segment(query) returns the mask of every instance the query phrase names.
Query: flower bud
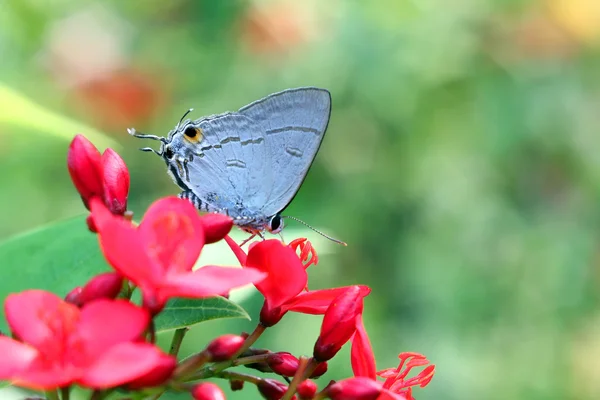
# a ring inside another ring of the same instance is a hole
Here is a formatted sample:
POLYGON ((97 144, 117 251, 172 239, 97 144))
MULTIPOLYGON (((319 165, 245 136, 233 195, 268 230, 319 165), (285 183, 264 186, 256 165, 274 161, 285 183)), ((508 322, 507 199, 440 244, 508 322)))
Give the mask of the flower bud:
POLYGON ((327 372, 328 366, 327 362, 320 362, 314 370, 310 376, 310 378, 317 378, 321 376, 327 372))
POLYGON ((169 379, 172 375, 177 365, 177 361, 175 357, 165 354, 161 354, 161 358, 160 363, 145 375, 131 382, 127 385, 127 389, 134 390, 142 388, 159 386, 169 379))
POLYGON ((193 398, 196 400, 224 400, 226 399, 224 394, 220 387, 215 384, 208 382, 197 385, 193 388, 191 393, 193 398))
POLYGON ((123 215, 127 209, 127 200, 130 182, 130 176, 126 165, 122 158, 113 150, 109 148, 102 154, 103 186, 103 201, 112 214, 123 215))
POLYGON ((217 242, 223 239, 230 231, 233 225, 233 220, 231 217, 220 214, 207 214, 203 216, 202 215, 201 220, 204 232, 205 239, 205 243, 209 244, 217 242))
POLYGON ((317 384, 312 381, 307 379, 300 383, 297 388, 297 392, 301 399, 312 399, 315 395, 318 389, 317 384))
POLYGON ((91 279, 83 288, 79 296, 79 304, 84 305, 92 301, 103 298, 108 299, 114 299, 119 295, 123 282, 123 278, 119 273, 113 272, 109 272, 98 275, 91 279))
POLYGON ((258 382, 257 387, 259 391, 266 400, 279 400, 287 390, 288 386, 281 382, 271 379, 263 379, 258 382))
POLYGON ((267 357, 267 363, 272 371, 277 374, 288 377, 294 376, 297 370, 299 365, 299 361, 296 357, 289 353, 285 352, 279 352, 271 354, 267 357))
POLYGON ((233 391, 238 391, 242 390, 244 385, 244 381, 240 380, 230 380, 230 389, 233 391))
POLYGON ((244 343, 245 339, 241 336, 230 334, 226 334, 215 339, 208 345, 206 349, 207 353, 211 356, 211 360, 217 362, 229 360, 234 354, 238 352, 244 343))
POLYGON ((65 301, 69 303, 73 304, 77 306, 80 306, 80 296, 82 291, 82 287, 77 287, 73 289, 65 296, 65 301))
POLYGON ((363 308, 363 298, 369 292, 358 286, 351 286, 333 301, 325 312, 321 328, 320 335, 315 344, 314 351, 314 358, 319 362, 330 360, 352 336, 356 330, 356 321, 358 316, 362 314, 363 308))
POLYGON ((329 386, 326 390, 327 396, 333 400, 375 400, 379 397, 382 390, 382 383, 376 381, 365 377, 357 377, 355 378, 351 378, 340 381, 329 386))
POLYGON ((102 161, 100 153, 94 145, 86 138, 82 135, 78 133, 72 141, 69 147, 67 158, 67 164, 70 176, 86 207, 89 209, 88 201, 95 196, 102 197, 103 193, 102 176, 102 161))

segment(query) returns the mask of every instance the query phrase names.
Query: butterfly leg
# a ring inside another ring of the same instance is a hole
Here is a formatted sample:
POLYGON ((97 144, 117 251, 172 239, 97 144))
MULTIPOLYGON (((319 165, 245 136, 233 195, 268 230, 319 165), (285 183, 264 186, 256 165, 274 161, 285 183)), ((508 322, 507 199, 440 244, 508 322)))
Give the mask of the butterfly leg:
POLYGON ((243 246, 251 240, 256 236, 256 233, 253 234, 242 242, 239 246, 241 247, 243 246))

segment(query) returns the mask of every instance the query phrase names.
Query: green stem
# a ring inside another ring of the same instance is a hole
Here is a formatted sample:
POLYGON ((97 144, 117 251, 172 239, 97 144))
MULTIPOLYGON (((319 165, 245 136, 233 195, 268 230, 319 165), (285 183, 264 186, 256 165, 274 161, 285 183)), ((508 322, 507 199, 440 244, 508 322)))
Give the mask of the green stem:
POLYGON ((61 398, 63 400, 69 400, 70 396, 70 387, 66 386, 68 387, 64 387, 60 388, 61 398))
POLYGON ((59 400, 58 391, 56 390, 50 390, 45 392, 45 396, 47 400, 59 400))
MULTIPOLYGON (((314 370, 311 364, 314 359, 310 357, 310 360, 305 357, 301 357, 299 361, 299 365, 297 370, 292 381, 289 385, 287 390, 281 398, 281 400, 290 400, 295 393, 299 384, 306 379, 306 376, 308 376, 312 373, 311 369, 314 370)), ((315 365, 316 368, 316 362, 315 365)))
POLYGON ((239 352, 235 353, 232 359, 236 359, 253 345, 264 332, 266 329, 266 327, 259 323, 254 330, 251 335, 247 337, 243 345, 238 351, 239 352))
POLYGON ((215 376, 229 380, 239 380, 252 383, 256 385, 261 381, 261 380, 262 379, 252 375, 229 371, 223 371, 219 373, 215 375, 215 376))
POLYGON ((183 339, 185 335, 189 329, 188 327, 183 327, 185 328, 180 328, 176 330, 174 334, 171 342, 169 354, 174 355, 172 356, 177 356, 178 353, 180 349, 183 339))
POLYGON ((256 355, 240 358, 233 360, 232 365, 233 366, 237 366, 256 363, 264 362, 267 360, 268 356, 273 354, 269 352, 264 354, 256 355))

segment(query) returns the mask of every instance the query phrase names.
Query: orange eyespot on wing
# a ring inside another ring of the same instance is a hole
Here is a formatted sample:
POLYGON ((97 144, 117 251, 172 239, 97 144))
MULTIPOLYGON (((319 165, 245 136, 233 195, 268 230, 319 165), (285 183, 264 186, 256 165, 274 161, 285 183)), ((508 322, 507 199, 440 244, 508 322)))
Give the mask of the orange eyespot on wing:
POLYGON ((202 130, 199 128, 191 126, 188 126, 184 131, 184 135, 185 139, 194 144, 201 142, 203 138, 202 130))

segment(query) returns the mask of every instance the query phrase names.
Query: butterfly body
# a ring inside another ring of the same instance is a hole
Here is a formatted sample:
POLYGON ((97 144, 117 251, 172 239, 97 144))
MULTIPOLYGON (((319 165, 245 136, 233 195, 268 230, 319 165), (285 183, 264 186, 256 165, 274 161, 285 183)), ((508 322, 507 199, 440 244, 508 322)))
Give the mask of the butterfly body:
POLYGON ((307 87, 282 91, 253 102, 237 111, 208 116, 195 120, 182 121, 164 137, 139 134, 131 128, 130 133, 136 137, 160 140, 161 144, 159 151, 147 148, 162 157, 173 180, 182 190, 179 196, 192 202, 200 211, 222 213, 230 216, 239 227, 251 233, 259 233, 263 231, 278 232, 283 226, 280 214, 290 203, 298 191, 317 153, 328 125, 331 108, 331 97, 327 90, 307 87))

